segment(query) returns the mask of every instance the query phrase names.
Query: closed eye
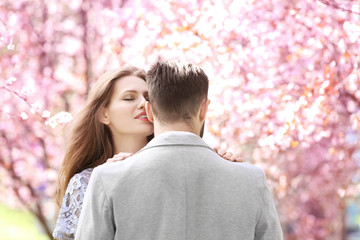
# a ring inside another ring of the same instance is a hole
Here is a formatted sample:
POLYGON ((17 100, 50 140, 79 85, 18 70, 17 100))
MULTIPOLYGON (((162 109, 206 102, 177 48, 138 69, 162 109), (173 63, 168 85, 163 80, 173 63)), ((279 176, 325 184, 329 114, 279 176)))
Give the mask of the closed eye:
POLYGON ((128 101, 130 101, 135 100, 136 96, 133 95, 135 94, 126 94, 123 98, 123 100, 128 101))

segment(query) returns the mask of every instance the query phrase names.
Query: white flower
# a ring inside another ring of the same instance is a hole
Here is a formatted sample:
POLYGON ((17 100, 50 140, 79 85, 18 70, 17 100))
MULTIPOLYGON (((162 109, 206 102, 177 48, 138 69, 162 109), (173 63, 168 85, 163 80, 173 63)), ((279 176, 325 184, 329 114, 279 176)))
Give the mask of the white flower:
POLYGON ((14 77, 10 77, 6 82, 6 85, 10 86, 11 85, 18 80, 14 77))
POLYGON ((28 119, 28 115, 24 112, 22 112, 21 115, 20 115, 23 120, 24 120, 28 119))
POLYGON ((15 49, 15 45, 11 43, 7 45, 8 50, 14 51, 13 50, 15 49))
MULTIPOLYGON (((64 124, 70 122, 73 118, 71 114, 71 113, 66 112, 62 111, 50 118, 45 122, 45 124, 51 126, 53 128, 54 128, 59 124, 64 124)), ((50 113, 46 113, 46 115, 50 116, 50 113)), ((44 112, 43 115, 44 117, 44 112)))
POLYGON ((45 124, 51 126, 49 127, 55 128, 57 125, 57 123, 55 119, 53 118, 49 118, 45 123, 45 124))
POLYGON ((50 111, 46 110, 44 112, 43 110, 42 117, 45 118, 49 118, 51 114, 50 115, 50 111))
POLYGON ((61 124, 67 123, 71 121, 73 118, 71 114, 71 113, 66 112, 62 111, 63 112, 60 112, 53 117, 54 118, 55 118, 58 123, 61 124))
POLYGON ((42 106, 43 105, 39 102, 36 102, 32 104, 31 103, 31 107, 30 112, 33 113, 39 112, 42 106))

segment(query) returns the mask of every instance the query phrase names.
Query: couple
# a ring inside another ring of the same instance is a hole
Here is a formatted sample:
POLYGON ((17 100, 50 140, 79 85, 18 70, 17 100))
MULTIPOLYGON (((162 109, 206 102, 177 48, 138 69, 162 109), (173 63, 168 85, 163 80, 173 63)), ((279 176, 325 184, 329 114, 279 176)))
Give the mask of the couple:
MULTIPOLYGON (((138 152, 133 156, 121 162, 103 165, 94 169, 87 191, 75 239, 282 239, 281 229, 271 195, 267 186, 263 171, 249 164, 239 164, 224 160, 218 155, 199 137, 205 118, 209 101, 207 100, 208 80, 204 72, 193 64, 177 62, 157 62, 149 71, 146 76, 150 102, 145 104, 149 120, 154 123, 155 138, 142 148, 147 142, 145 129, 150 136, 152 128, 143 113, 133 116, 136 110, 126 101, 143 102, 137 106, 144 106, 147 90, 146 83, 134 76, 118 77, 122 81, 114 81, 114 92, 107 92, 111 97, 96 114, 99 121, 107 126, 113 141, 104 142, 104 151, 98 154, 99 159, 106 154, 110 157, 114 152, 106 152, 106 144, 114 145, 115 152, 138 152), (128 120, 123 116, 125 110, 129 115, 128 120), (128 139, 119 136, 125 136, 128 131, 128 139), (124 121, 113 121, 118 118, 124 121), (133 118, 139 121, 134 123, 133 118)), ((84 160, 78 164, 85 168, 90 166, 84 160)), ((88 145, 90 155, 96 146, 88 145)), ((108 158, 104 158, 99 162, 103 163, 108 158)), ((65 194, 62 206, 67 199, 65 194)), ((94 133, 93 138, 100 137, 94 133)))

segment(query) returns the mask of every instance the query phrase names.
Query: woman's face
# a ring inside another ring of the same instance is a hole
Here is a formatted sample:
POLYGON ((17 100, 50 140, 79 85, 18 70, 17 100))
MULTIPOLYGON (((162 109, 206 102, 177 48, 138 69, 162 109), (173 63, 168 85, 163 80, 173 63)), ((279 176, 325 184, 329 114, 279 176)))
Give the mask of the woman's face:
POLYGON ((120 79, 115 82, 114 89, 109 105, 104 110, 105 120, 102 122, 108 125, 113 135, 121 136, 122 135, 141 135, 145 137, 153 133, 153 125, 147 118, 145 110, 145 103, 148 98, 148 91, 146 82, 141 78, 134 76, 127 76, 120 79))

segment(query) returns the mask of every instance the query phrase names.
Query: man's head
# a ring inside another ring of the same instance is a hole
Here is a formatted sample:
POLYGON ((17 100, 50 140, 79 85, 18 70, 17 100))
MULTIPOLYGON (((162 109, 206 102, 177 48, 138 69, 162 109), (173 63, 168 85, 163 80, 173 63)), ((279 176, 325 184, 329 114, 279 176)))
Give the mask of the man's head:
POLYGON ((162 124, 171 124, 177 122, 183 122, 191 124, 195 121, 203 122, 206 114, 208 102, 207 98, 209 81, 207 76, 202 69, 191 63, 178 61, 158 61, 149 70, 146 75, 146 80, 148 84, 148 89, 151 108, 154 118, 162 124))

